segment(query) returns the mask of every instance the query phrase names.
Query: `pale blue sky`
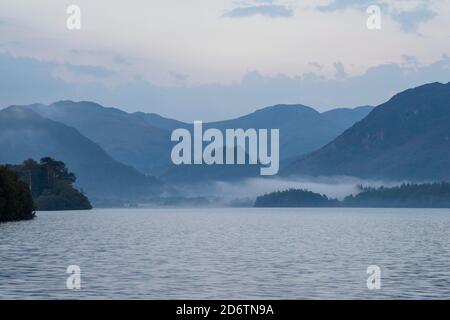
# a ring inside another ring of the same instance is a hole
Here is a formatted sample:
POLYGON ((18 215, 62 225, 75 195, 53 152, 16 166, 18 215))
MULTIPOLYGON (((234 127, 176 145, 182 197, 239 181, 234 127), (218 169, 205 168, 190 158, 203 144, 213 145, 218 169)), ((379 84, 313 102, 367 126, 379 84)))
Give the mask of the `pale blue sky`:
POLYGON ((395 93, 410 87, 433 81, 450 82, 450 2, 445 0, 375 0, 371 1, 333 0, 274 1, 270 0, 217 1, 201 0, 183 1, 179 0, 116 2, 101 0, 56 1, 4 0, 0 5, 0 108, 11 104, 48 103, 61 99, 90 100, 129 111, 142 110, 184 120, 215 120, 234 117, 276 103, 302 103, 323 111, 338 106, 375 105, 385 101, 395 93), (82 30, 68 31, 64 24, 68 16, 65 11, 69 4, 78 4, 82 11, 82 30), (367 5, 378 4, 382 10, 382 29, 377 31, 366 29, 367 5))

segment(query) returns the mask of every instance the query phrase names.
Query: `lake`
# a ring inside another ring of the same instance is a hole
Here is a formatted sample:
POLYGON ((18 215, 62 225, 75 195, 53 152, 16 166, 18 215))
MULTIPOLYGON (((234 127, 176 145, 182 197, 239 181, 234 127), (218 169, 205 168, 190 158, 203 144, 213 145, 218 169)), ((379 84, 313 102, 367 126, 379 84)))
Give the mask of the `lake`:
POLYGON ((430 209, 255 209, 251 208, 209 209, 99 209, 82 212, 38 212, 36 220, 0 224, 0 299, 8 298, 133 299, 378 299, 419 299, 450 298, 450 210, 430 209), (66 289, 66 270, 69 265, 78 265, 81 270, 81 290, 66 289), (368 276, 366 268, 371 265, 378 265, 381 271, 381 289, 369 290, 366 283, 368 276))

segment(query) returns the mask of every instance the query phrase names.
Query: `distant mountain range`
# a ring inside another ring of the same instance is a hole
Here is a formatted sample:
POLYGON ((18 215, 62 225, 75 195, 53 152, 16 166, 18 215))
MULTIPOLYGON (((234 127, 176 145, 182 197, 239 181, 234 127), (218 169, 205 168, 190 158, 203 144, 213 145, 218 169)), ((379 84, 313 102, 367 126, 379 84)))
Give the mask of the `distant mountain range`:
POLYGON ((367 178, 390 179, 404 179, 416 181, 429 181, 450 180, 450 84, 432 83, 399 93, 387 102, 377 107, 365 118, 354 125, 324 147, 306 156, 298 158, 283 171, 284 175, 313 175, 317 176, 346 175, 367 178))
POLYGON ((136 112, 132 114, 138 118, 139 118, 144 121, 148 124, 154 127, 166 130, 171 131, 178 128, 189 128, 190 124, 180 121, 168 118, 163 117, 157 114, 153 113, 136 112))
MULTIPOLYGON (((286 165, 292 157, 303 155, 315 150, 329 142, 353 124, 366 116, 374 108, 369 106, 360 107, 352 109, 348 108, 342 108, 320 113, 312 108, 302 105, 277 105, 258 110, 250 114, 234 119, 224 121, 203 123, 204 130, 211 128, 217 128, 223 132, 227 129, 241 128, 246 130, 250 128, 259 129, 280 129, 280 166, 286 165)), ((161 176, 162 180, 173 182, 186 182, 210 180, 234 180, 249 177, 255 177, 259 175, 258 167, 248 165, 234 166, 217 166, 197 165, 195 166, 173 166, 161 176)), ((162 119, 154 118, 151 124, 155 126, 160 124, 162 119)), ((191 129, 191 125, 184 124, 185 128, 191 129)), ((166 129, 170 123, 165 121, 166 129)))
MULTIPOLYGON (((204 123, 204 128, 233 129, 280 129, 280 173, 284 176, 332 176, 343 175, 391 180, 450 180, 450 84, 433 83, 399 93, 387 102, 377 107, 340 108, 321 113, 309 107, 301 105, 278 105, 264 108, 239 118, 216 122, 204 123)), ((0 163, 17 164, 28 158, 38 159, 47 156, 64 161, 78 177, 77 185, 87 192, 91 198, 95 198, 146 199, 159 196, 161 192, 172 191, 171 185, 200 183, 210 180, 230 181, 259 176, 258 166, 241 165, 237 166, 173 165, 170 158, 171 150, 175 142, 170 141, 171 131, 177 128, 193 129, 191 124, 149 113, 128 113, 115 108, 107 108, 92 102, 61 101, 50 105, 15 106, 0 110, 0 163)))
MULTIPOLYGON (((230 180, 259 175, 259 169, 254 166, 209 166, 205 165, 195 166, 174 166, 170 160, 171 149, 175 143, 170 141, 171 131, 177 128, 185 128, 192 131, 192 124, 160 116, 156 114, 139 112, 133 113, 128 113, 115 108, 107 108, 92 102, 83 102, 62 101, 47 105, 36 104, 22 107, 38 113, 43 117, 59 122, 76 129, 83 135, 97 144, 116 160, 133 167, 145 174, 157 176, 170 182, 187 182, 209 180, 230 180)), ((363 118, 371 111, 373 107, 366 106, 353 109, 343 108, 320 113, 313 109, 302 105, 278 105, 261 109, 248 115, 234 119, 218 122, 204 123, 204 128, 217 128, 222 130, 240 128, 270 129, 275 128, 280 129, 280 157, 282 161, 297 156, 306 154, 324 145, 357 121, 363 118)))
MULTIPOLYGON (((302 105, 276 105, 260 109, 252 113, 238 118, 222 121, 203 123, 204 129, 215 128, 222 130, 239 128, 246 129, 252 128, 259 129, 270 129, 275 128, 280 130, 280 157, 284 159, 309 153, 329 142, 349 127, 369 114, 374 108, 370 106, 365 106, 353 108, 342 108, 334 109, 321 113, 310 107, 302 105)), ((172 131, 177 128, 183 128, 192 129, 192 124, 186 123, 171 119, 165 118, 155 114, 150 114, 139 112, 132 114, 146 121, 151 126, 172 131)))
POLYGON ((358 121, 364 118, 374 108, 369 106, 358 107, 353 109, 347 108, 341 108, 321 113, 310 107, 302 105, 276 105, 258 110, 250 114, 235 119, 217 122, 212 122, 205 125, 205 128, 217 128, 223 130, 230 128, 280 129, 280 158, 285 159, 309 153, 319 148, 332 140, 338 135, 358 121))
POLYGON ((94 201, 99 198, 123 198, 134 199, 143 198, 160 193, 161 182, 155 178, 146 176, 134 168, 123 164, 115 160, 98 145, 81 134, 75 129, 58 122, 45 118, 27 108, 19 107, 9 107, 0 111, 0 163, 18 164, 29 158, 37 159, 47 156, 64 161, 70 170, 75 173, 78 179, 76 184, 82 188, 94 201))
POLYGON ((157 175, 166 169, 170 161, 171 142, 169 130, 154 126, 148 123, 137 114, 131 114, 115 108, 107 108, 92 102, 83 102, 62 101, 47 105, 33 105, 25 107, 46 118, 54 120, 76 129, 83 135, 96 143, 116 160, 133 167, 145 174, 157 175))

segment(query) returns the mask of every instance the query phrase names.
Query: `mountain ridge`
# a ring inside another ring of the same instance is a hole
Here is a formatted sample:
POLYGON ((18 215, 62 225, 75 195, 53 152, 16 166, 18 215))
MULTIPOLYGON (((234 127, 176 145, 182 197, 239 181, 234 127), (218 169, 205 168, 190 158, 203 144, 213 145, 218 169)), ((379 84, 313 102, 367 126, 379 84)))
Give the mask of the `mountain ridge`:
POLYGON ((395 95, 388 101, 378 106, 364 119, 356 123, 331 142, 320 149, 306 156, 298 158, 287 168, 283 174, 320 175, 349 175, 363 178, 402 179, 422 180, 433 179, 450 179, 450 152, 450 105, 450 83, 444 84, 435 82, 406 90, 395 95))
MULTIPOLYGON (((257 171, 252 169, 247 170, 213 167, 188 168, 184 166, 185 173, 177 167, 176 175, 170 157, 171 149, 176 143, 170 140, 171 130, 181 127, 192 131, 192 124, 182 122, 174 119, 166 118, 156 114, 139 112, 129 113, 116 108, 104 107, 94 102, 84 101, 76 102, 69 100, 62 100, 49 105, 37 104, 25 107, 37 112, 43 116, 75 128, 88 138, 99 145, 115 159, 123 163, 134 167, 143 173, 158 176, 172 180, 192 180, 194 176, 204 179, 227 179, 231 177, 248 176, 254 176, 257 171)), ((340 118, 335 116, 331 118, 328 112, 321 113, 310 107, 302 105, 276 105, 259 109, 254 112, 235 119, 203 124, 205 130, 213 127, 223 130, 230 128, 280 129, 280 156, 282 160, 310 152, 320 147, 331 140, 345 129, 349 124, 361 119, 369 111, 370 107, 352 109, 348 108, 341 108, 334 113, 343 114, 340 118)))
POLYGON ((23 161, 30 158, 40 158, 48 156, 58 158, 67 163, 69 167, 78 177, 77 185, 81 187, 93 199, 99 198, 120 197, 147 196, 156 193, 162 184, 155 178, 145 176, 132 167, 123 164, 113 159, 99 146, 84 136, 76 129, 55 121, 45 118, 30 110, 19 106, 11 106, 0 111, 0 148, 2 152, 0 156, 0 163, 19 164, 23 161))

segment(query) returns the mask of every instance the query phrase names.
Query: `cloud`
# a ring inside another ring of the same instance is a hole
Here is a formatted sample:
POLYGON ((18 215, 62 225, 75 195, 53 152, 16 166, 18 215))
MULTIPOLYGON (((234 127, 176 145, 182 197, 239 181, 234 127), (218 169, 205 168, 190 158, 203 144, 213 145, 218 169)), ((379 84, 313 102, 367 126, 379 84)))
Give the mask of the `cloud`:
POLYGON ((0 48, 7 48, 16 47, 21 45, 21 43, 17 41, 5 41, 7 42, 0 43, 0 48))
POLYGON ((114 74, 112 71, 103 67, 86 65, 78 65, 66 64, 65 67, 70 71, 76 74, 84 76, 91 76, 97 78, 105 78, 109 77, 114 74))
MULTIPOLYGON (((109 72, 95 66, 88 67, 72 66, 75 72, 81 72, 85 77, 68 79, 58 73, 66 65, 32 59, 16 57, 6 54, 0 54, 0 68, 2 72, 0 79, 0 106, 6 106, 14 104, 49 103, 59 100, 92 100, 107 106, 116 106, 128 111, 139 111, 152 112, 186 121, 198 119, 206 121, 219 120, 240 116, 252 112, 258 108, 271 105, 300 103, 314 107, 321 111, 340 106, 376 105, 384 102, 397 92, 426 83, 438 81, 446 83, 450 81, 450 56, 444 56, 437 62, 430 65, 423 65, 413 56, 404 56, 401 64, 385 64, 370 68, 367 72, 357 76, 348 75, 344 78, 329 79, 312 72, 301 76, 293 77, 282 75, 271 77, 264 76, 257 72, 250 72, 240 82, 227 85, 211 84, 190 86, 164 87, 150 83, 138 77, 129 82, 110 85, 107 78, 90 76, 89 81, 85 80, 86 74, 102 75, 106 76, 109 72)), ((111 77, 121 76, 115 74, 111 77)))
POLYGON ((403 31, 408 32, 417 32, 418 27, 420 23, 426 22, 432 19, 436 16, 436 13, 432 11, 425 6, 420 6, 411 11, 407 11, 401 12, 394 14, 393 19, 397 21, 401 24, 403 31))
POLYGON ((359 10, 364 10, 371 5, 378 5, 382 9, 382 13, 387 15, 400 24, 403 31, 409 33, 418 31, 418 26, 422 23, 432 20, 436 15, 436 13, 430 9, 431 2, 422 0, 412 1, 398 1, 380 0, 376 1, 372 0, 334 0, 327 4, 318 6, 318 10, 324 12, 332 12, 351 8, 359 10))
POLYGON ((0 26, 3 26, 8 24, 9 23, 7 18, 6 17, 0 16, 0 26))
POLYGON ((404 54, 406 55, 402 55, 402 58, 404 62, 403 65, 408 67, 416 69, 416 68, 420 67, 420 66, 419 62, 415 56, 408 55, 404 54))
POLYGON ((239 18, 260 15, 272 18, 289 17, 293 16, 293 9, 286 6, 273 4, 267 4, 263 5, 258 5, 242 7, 238 7, 231 10, 224 14, 223 17, 234 18, 239 18))
MULTIPOLYGON (((417 24, 417 33, 403 31, 399 22, 393 21, 393 15, 413 11, 423 0, 370 0, 389 7, 388 16, 382 18, 383 29, 379 32, 367 31, 365 6, 370 3, 363 1, 302 0, 205 0, 179 1, 136 0, 136 5, 130 6, 120 1, 100 1, 78 0, 83 16, 82 31, 67 31, 65 6, 58 5, 52 0, 43 0, 38 3, 26 0, 29 10, 23 10, 15 1, 0 1, 0 18, 8 23, 0 28, 1 40, 0 51, 9 51, 15 55, 33 57, 40 60, 77 65, 97 65, 115 71, 118 81, 126 82, 138 75, 146 81, 159 86, 180 86, 180 79, 173 76, 172 71, 188 74, 189 78, 181 84, 188 86, 221 84, 226 86, 238 83, 249 70, 256 70, 264 76, 273 78, 280 74, 293 78, 311 72, 335 79, 336 71, 332 64, 338 61, 342 63, 348 77, 360 75, 370 68, 385 63, 400 63, 402 54, 416 55, 423 64, 430 64, 438 60, 443 53, 450 54, 448 19, 450 12, 450 2, 443 0, 428 1, 427 9, 438 14, 433 19, 417 24), (21 47, 5 46, 7 41, 20 41, 21 47), (249 18, 222 18, 224 13, 233 16, 252 16, 249 18), (321 6, 336 10, 331 12, 317 10, 321 6), (310 64, 311 60, 325 67, 317 68, 310 64), (362 6, 361 10, 354 10, 355 6, 362 6), (349 8, 339 11, 335 8, 349 8), (280 17, 272 20, 269 16, 280 17), (40 11, 37 16, 31 13, 40 11)), ((405 21, 419 19, 414 15, 408 17, 398 15, 405 21)), ((408 31, 415 27, 404 27, 408 31)))
POLYGON ((249 199, 252 204, 257 196, 276 191, 284 191, 292 188, 297 189, 306 189, 310 191, 326 195, 331 198, 343 199, 349 195, 358 193, 358 185, 375 187, 386 186, 391 187, 402 184, 407 181, 390 182, 375 180, 366 180, 353 177, 339 176, 334 177, 328 177, 306 178, 299 177, 283 178, 276 177, 272 178, 252 178, 244 179, 237 183, 217 181, 199 185, 193 185, 188 188, 184 188, 183 192, 187 196, 221 197, 224 204, 231 203, 236 199, 249 199))
POLYGON ((2 29, 6 29, 11 26, 11 23, 4 18, 2 17, 0 17, 0 28, 2 29))
POLYGON ((308 65, 313 67, 319 70, 322 70, 324 66, 324 65, 321 64, 317 62, 309 62, 308 65))
POLYGON ((129 64, 129 61, 125 58, 124 57, 119 55, 115 55, 113 58, 113 62, 120 65, 125 65, 129 64))
POLYGON ((332 12, 338 10, 350 8, 362 9, 366 9, 367 7, 376 3, 378 4, 379 2, 371 0, 334 0, 327 4, 323 5, 318 5, 317 9, 323 12, 332 12))
POLYGON ((345 78, 347 77, 347 73, 345 71, 344 65, 342 63, 338 62, 337 62, 333 64, 333 65, 336 71, 336 75, 335 73, 336 78, 340 79, 345 78))
POLYGON ((114 64, 119 65, 128 65, 131 63, 128 59, 121 55, 114 52, 103 50, 81 49, 71 49, 70 52, 75 57, 83 59, 83 58, 94 59, 100 59, 103 61, 110 61, 114 64))
POLYGON ((175 72, 170 72, 171 76, 175 78, 176 80, 181 81, 185 81, 189 79, 189 75, 181 73, 175 72))

